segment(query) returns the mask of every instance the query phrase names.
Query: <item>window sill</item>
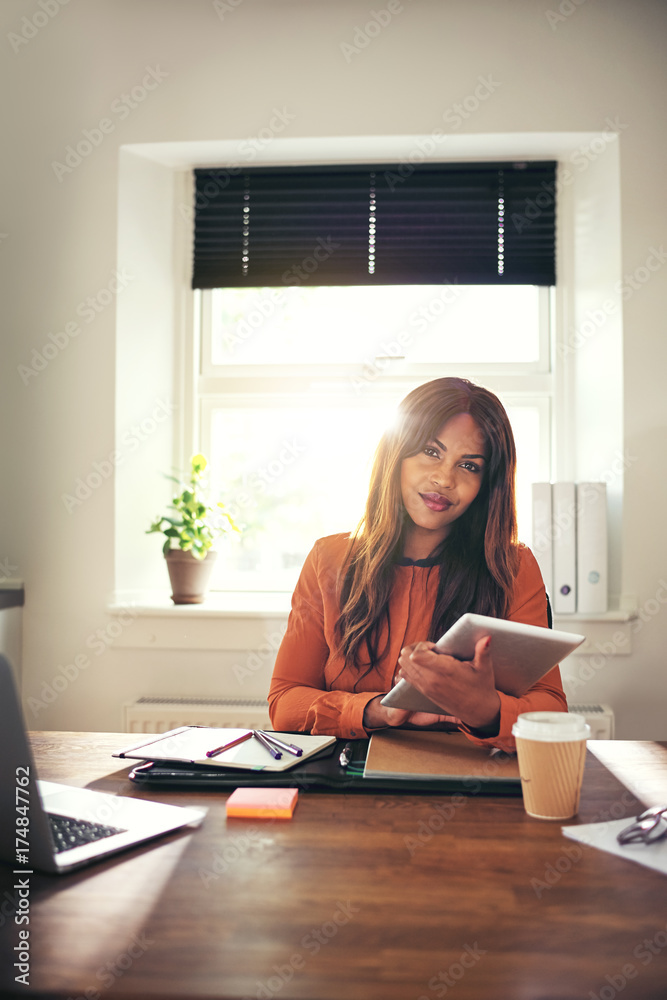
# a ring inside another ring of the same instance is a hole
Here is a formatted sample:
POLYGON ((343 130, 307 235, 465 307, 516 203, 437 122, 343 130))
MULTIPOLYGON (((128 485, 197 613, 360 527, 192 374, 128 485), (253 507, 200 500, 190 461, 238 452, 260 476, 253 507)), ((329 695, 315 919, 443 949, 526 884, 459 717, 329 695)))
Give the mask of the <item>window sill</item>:
MULTIPOLYGON (((284 592, 209 592, 204 603, 197 605, 175 605, 164 591, 152 592, 127 592, 117 595, 107 609, 112 618, 107 630, 115 647, 152 649, 230 650, 239 651, 256 649, 268 643, 276 650, 284 630, 289 612, 291 594, 284 592)), ((564 631, 579 632, 586 635, 586 640, 572 655, 589 655, 601 652, 627 656, 631 651, 632 623, 637 617, 637 611, 612 610, 600 615, 577 614, 554 616, 554 627, 564 631)))
POLYGON ((565 625, 569 622, 584 622, 586 621, 600 623, 608 622, 612 623, 617 622, 628 622, 637 617, 637 610, 627 610, 613 609, 603 613, 594 614, 588 613, 553 614, 554 625, 558 622, 560 626, 565 625))
POLYGON ((567 632, 573 632, 585 635, 585 641, 569 656, 614 655, 628 656, 632 651, 632 635, 638 630, 633 624, 638 617, 637 610, 613 609, 601 614, 575 613, 564 615, 554 614, 554 628, 567 632))
POLYGON ((212 591, 207 594, 204 602, 200 604, 175 605, 165 591, 153 592, 143 592, 118 593, 107 609, 113 617, 129 612, 136 617, 169 617, 182 618, 186 617, 202 618, 277 617, 286 616, 290 611, 291 593, 285 592, 212 591))
MULTIPOLYGON (((288 615, 290 608, 291 592, 229 591, 210 591, 202 604, 184 605, 175 605, 164 591, 147 592, 143 591, 115 595, 114 601, 110 603, 107 609, 111 615, 125 614, 130 608, 132 615, 140 617, 234 617, 277 616, 288 615)), ((554 614, 554 624, 560 628, 574 622, 611 623, 628 623, 637 617, 637 610, 612 609, 604 613, 592 614, 584 613, 554 614)))
POLYGON ((112 618, 107 630, 115 648, 182 650, 222 650, 239 652, 267 648, 275 653, 284 632, 290 608, 291 594, 279 592, 209 592, 204 603, 196 605, 174 605, 165 592, 149 592, 117 594, 107 609, 112 618))

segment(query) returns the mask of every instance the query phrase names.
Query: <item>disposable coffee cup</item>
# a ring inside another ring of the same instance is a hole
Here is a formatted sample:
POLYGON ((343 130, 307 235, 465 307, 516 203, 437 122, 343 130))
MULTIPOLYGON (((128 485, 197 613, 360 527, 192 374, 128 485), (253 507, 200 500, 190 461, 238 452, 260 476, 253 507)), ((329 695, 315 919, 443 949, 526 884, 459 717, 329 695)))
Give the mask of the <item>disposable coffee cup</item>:
POLYGON ((585 761, 586 741, 590 736, 590 729, 583 716, 574 713, 556 712, 532 712, 520 715, 511 730, 516 742, 519 769, 525 810, 532 817, 541 819, 564 820, 574 816, 578 810, 585 761))

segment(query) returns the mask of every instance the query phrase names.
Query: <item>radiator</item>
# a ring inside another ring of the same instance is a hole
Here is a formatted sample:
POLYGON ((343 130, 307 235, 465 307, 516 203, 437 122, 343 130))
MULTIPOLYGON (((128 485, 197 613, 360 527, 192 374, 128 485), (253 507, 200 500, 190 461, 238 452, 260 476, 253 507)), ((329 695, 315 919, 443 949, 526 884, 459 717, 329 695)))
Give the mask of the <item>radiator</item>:
POLYGON ((596 740, 603 739, 614 739, 614 714, 612 708, 606 704, 572 704, 568 706, 570 712, 584 716, 591 730, 590 739, 596 740))
POLYGON ((125 731, 131 733, 159 733, 187 725, 196 725, 220 728, 249 728, 270 729, 270 724, 266 700, 242 700, 215 698, 157 697, 145 696, 124 706, 124 721, 125 731))

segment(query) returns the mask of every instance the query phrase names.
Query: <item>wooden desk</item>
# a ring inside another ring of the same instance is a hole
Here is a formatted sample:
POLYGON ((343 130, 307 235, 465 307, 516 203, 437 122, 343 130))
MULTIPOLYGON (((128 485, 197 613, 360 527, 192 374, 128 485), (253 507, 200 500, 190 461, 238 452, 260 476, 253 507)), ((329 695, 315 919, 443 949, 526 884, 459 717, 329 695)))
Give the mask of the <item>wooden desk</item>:
MULTIPOLYGON (((433 1000, 445 996, 460 1000, 608 1000, 619 993, 624 1000, 664 1000, 667 995, 667 878, 649 869, 564 839, 559 824, 527 818, 520 798, 302 793, 292 822, 225 821, 225 793, 151 792, 156 800, 209 806, 207 818, 199 830, 176 835, 65 877, 31 876, 31 988, 18 987, 16 995, 103 1000, 110 998, 261 998, 265 1000, 433 1000)), ((636 815, 640 803, 594 756, 599 751, 617 769, 630 759, 630 777, 650 774, 650 793, 667 801, 667 747, 659 743, 591 743, 578 821, 583 822, 636 815)), ((135 788, 109 753, 128 741, 125 734, 34 734, 33 743, 40 777, 146 798, 150 793, 135 788)), ((0 865, 1 932, 5 949, 16 944, 17 932, 11 913, 12 869, 0 865)), ((2 987, 9 988, 14 977, 5 953, 2 987)))

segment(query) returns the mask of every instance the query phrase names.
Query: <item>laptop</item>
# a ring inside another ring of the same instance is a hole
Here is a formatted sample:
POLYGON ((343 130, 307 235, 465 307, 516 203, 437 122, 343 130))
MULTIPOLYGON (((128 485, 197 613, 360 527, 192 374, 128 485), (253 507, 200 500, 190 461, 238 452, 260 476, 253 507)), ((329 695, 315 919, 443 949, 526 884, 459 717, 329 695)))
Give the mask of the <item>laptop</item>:
POLYGON ((206 813, 205 809, 179 807, 38 780, 10 663, 0 654, 0 816, 0 860, 11 864, 14 869, 37 869, 56 874, 63 874, 188 825, 199 825, 206 813))

